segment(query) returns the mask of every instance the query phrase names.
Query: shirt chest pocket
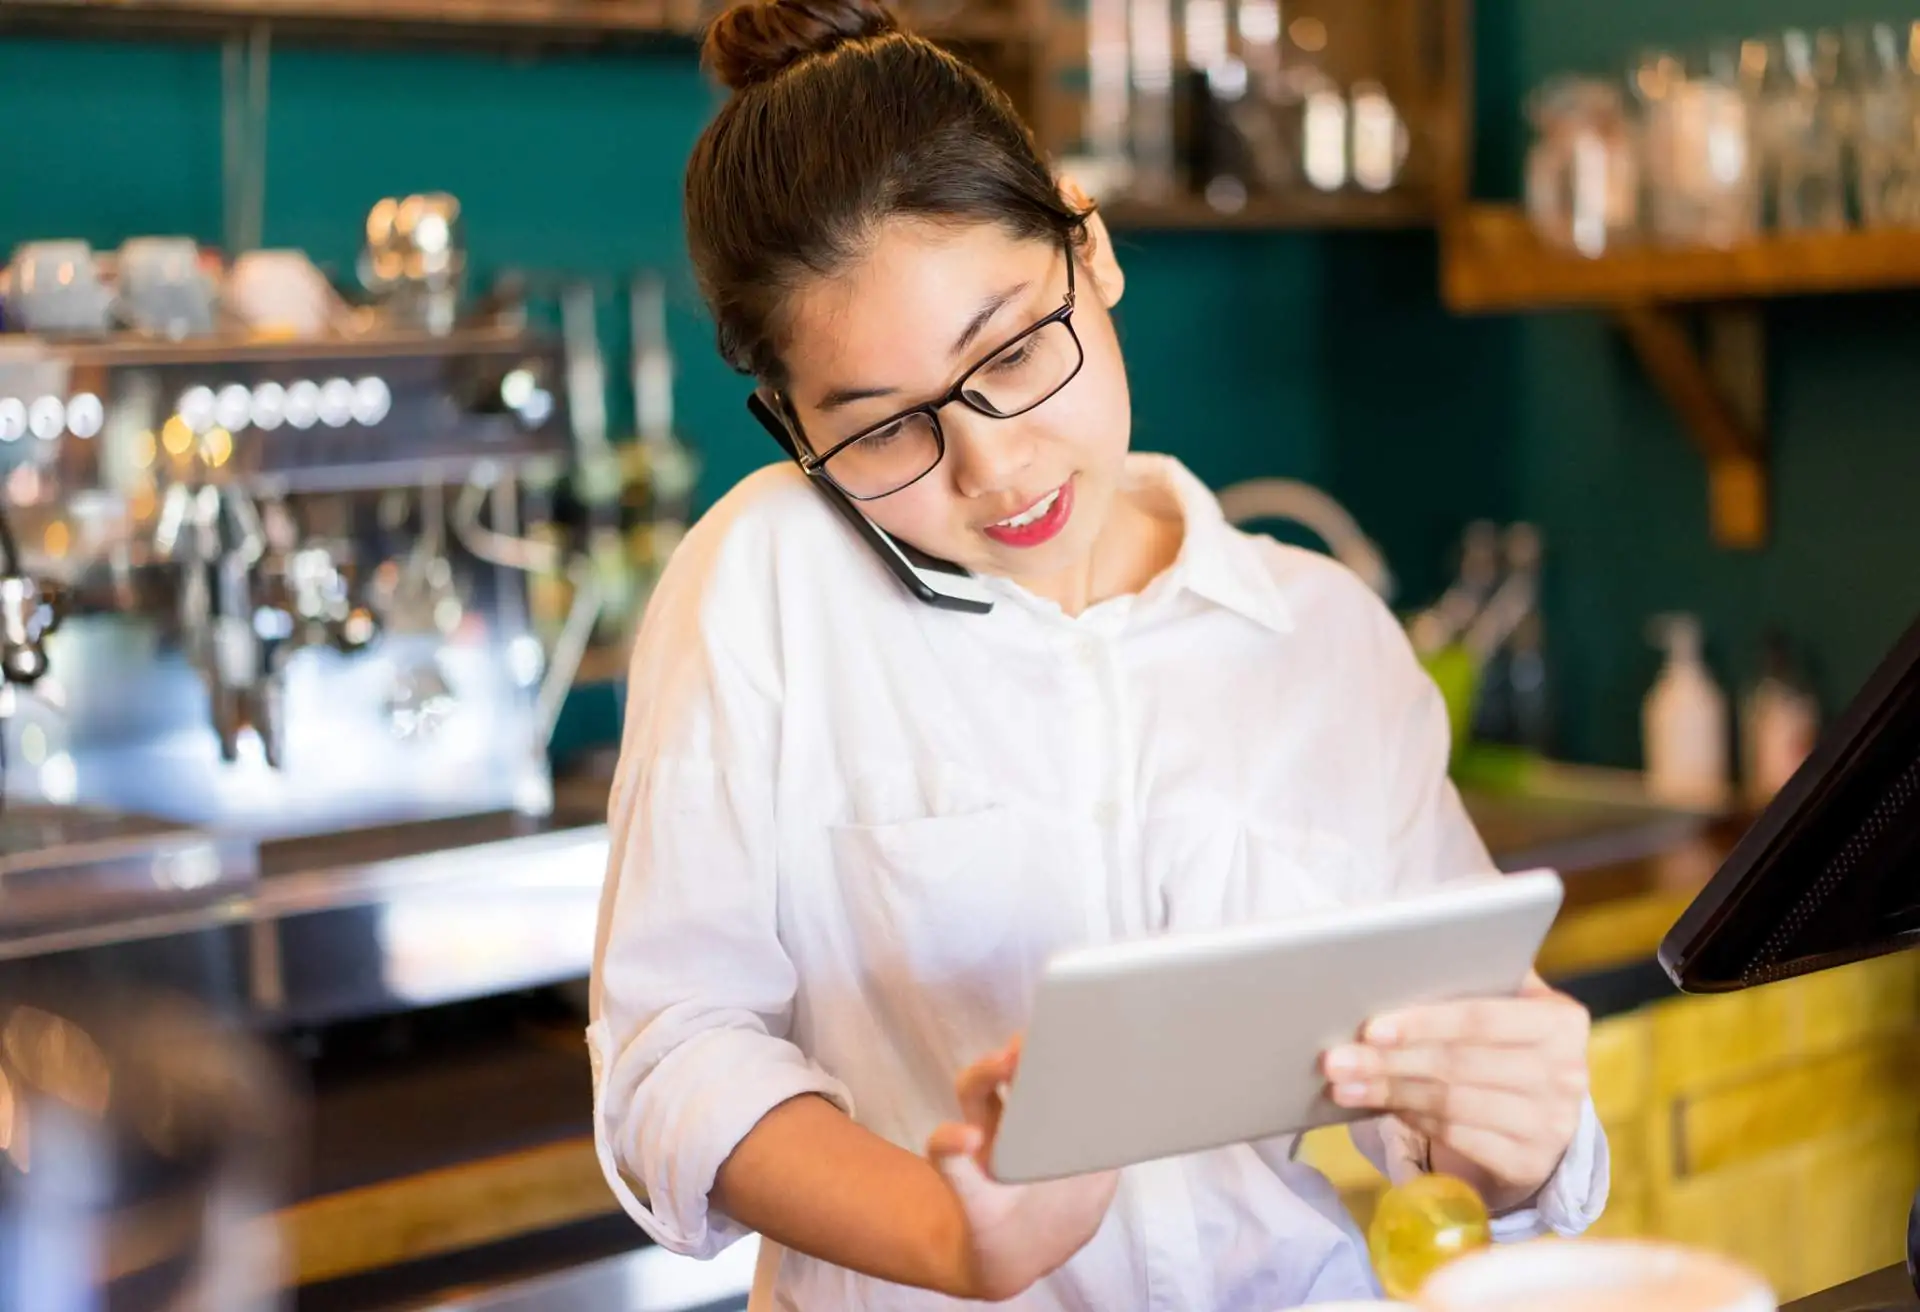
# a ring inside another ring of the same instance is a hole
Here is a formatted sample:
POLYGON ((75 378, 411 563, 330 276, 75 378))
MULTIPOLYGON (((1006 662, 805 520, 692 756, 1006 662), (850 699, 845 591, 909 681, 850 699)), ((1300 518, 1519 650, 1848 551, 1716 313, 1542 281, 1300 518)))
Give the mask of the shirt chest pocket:
POLYGON ((1356 846, 1337 831, 1304 824, 1260 823, 1234 817, 1185 814, 1161 817, 1149 823, 1142 840, 1149 876, 1159 891, 1168 929, 1199 929, 1259 921, 1376 900, 1385 895, 1356 846))
POLYGON ((828 828, 829 849, 859 955, 871 972, 870 989, 893 991, 893 1006, 926 1005, 944 1029, 971 1022, 990 1034, 1022 1025, 1048 954, 1087 937, 1087 882, 1099 868, 1092 828, 1036 807, 1001 803, 969 811, 877 824, 837 824, 828 828))

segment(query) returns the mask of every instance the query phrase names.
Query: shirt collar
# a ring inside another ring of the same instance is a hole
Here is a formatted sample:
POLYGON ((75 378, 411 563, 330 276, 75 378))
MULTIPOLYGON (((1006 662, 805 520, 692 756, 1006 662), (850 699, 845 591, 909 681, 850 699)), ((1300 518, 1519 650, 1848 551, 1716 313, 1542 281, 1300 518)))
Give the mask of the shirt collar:
POLYGON ((1149 588, 1149 592, 1185 590, 1280 634, 1294 631, 1294 616, 1256 540, 1227 522, 1213 493, 1177 459, 1166 455, 1135 453, 1126 458, 1125 484, 1130 491, 1167 497, 1184 525, 1181 545, 1171 568, 1149 588))
MULTIPOLYGON (((1130 453, 1121 474, 1124 490, 1144 498, 1158 514, 1181 521, 1182 541, 1173 563, 1136 596, 1111 598, 1090 607, 1077 622, 1095 627, 1124 625, 1137 603, 1151 606, 1183 594, 1193 595, 1281 634, 1293 632, 1294 617, 1255 539, 1228 523, 1214 494, 1176 458, 1162 454, 1130 453)), ((1028 592, 1010 579, 984 575, 981 581, 1006 600, 1041 615, 1061 617, 1058 604, 1028 592)))

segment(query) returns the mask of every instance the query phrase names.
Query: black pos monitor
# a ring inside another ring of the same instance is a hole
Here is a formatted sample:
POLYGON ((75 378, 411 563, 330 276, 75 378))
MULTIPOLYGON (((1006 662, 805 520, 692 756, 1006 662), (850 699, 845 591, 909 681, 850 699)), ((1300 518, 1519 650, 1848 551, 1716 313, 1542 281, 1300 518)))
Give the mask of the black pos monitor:
MULTIPOLYGON (((1805 764, 1751 828, 1662 942, 1658 959, 1675 984, 1687 992, 1731 992, 1920 945, 1920 621, 1908 630, 1805 764)), ((1908 1227, 1908 1276, 1920 1293, 1920 1202, 1917 1197, 1908 1227)))

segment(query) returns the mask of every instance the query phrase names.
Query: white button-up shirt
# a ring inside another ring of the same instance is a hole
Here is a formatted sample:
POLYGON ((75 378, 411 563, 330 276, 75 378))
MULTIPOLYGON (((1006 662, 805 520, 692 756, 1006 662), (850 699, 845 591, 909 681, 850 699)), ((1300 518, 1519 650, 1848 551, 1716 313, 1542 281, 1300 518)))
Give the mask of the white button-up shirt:
MULTIPOLYGON (((625 1207, 660 1244, 709 1256, 744 1233, 708 1203, 718 1167, 763 1114, 796 1094, 823 1094, 876 1134, 917 1153, 939 1121, 956 1118, 955 1075, 1023 1028, 1045 959, 1063 946, 1287 916, 1304 909, 1376 900, 1494 868, 1446 775, 1450 736, 1441 700, 1390 611, 1339 564, 1229 527, 1207 489, 1171 458, 1133 455, 1127 477, 1185 527, 1176 562, 1140 593, 1100 602, 1076 617, 999 579, 990 616, 941 612, 912 599, 789 466, 760 471, 723 498, 677 550, 640 629, 611 814, 612 860, 601 908, 589 1033, 601 1162, 625 1207)), ((1364 1244, 1330 1186, 1279 1142, 1227 1148, 1128 1169, 1104 1226, 1083 1251, 1012 1304, 1015 1308, 1256 1312, 1376 1291, 1364 1244)), ((1579 1231, 1600 1213, 1608 1186, 1605 1142, 1589 1104, 1573 1146, 1533 1209, 1499 1221, 1502 1236, 1579 1231)), ((800 1310, 930 1308, 947 1302, 787 1252, 778 1267, 777 1302, 800 1310)), ((1411 1136, 1394 1121, 1357 1126, 1355 1142, 1396 1178, 1413 1170, 1411 1136)))

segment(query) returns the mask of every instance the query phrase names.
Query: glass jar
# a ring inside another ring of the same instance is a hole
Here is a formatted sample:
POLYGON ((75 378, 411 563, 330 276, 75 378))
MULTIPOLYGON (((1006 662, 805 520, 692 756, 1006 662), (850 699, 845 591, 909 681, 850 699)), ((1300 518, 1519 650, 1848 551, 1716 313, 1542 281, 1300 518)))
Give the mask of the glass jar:
POLYGON ((1535 135, 1526 160, 1525 199, 1530 221, 1544 243, 1592 258, 1633 240, 1638 228, 1639 171, 1633 131, 1620 90, 1613 85, 1589 79, 1561 78, 1546 83, 1530 98, 1529 111, 1535 135))
POLYGON ((1763 211, 1771 226, 1784 231, 1834 231, 1848 226, 1846 152, 1854 104, 1838 75, 1840 40, 1832 33, 1787 29, 1764 45, 1764 70, 1759 79, 1757 122, 1763 184, 1763 211))
POLYGON ((1742 48, 1728 44, 1689 61, 1662 50, 1643 55, 1633 72, 1632 85, 1642 110, 1645 229, 1652 240, 1665 245, 1727 248, 1752 239, 1759 225, 1759 174, 1755 165, 1752 97, 1742 74, 1742 48))
POLYGON ((1398 183, 1407 160, 1410 142, 1407 125, 1384 85, 1374 79, 1361 79, 1350 88, 1351 170, 1353 181, 1364 191, 1377 194, 1388 191, 1398 183))
POLYGON ((1842 79, 1854 107, 1850 178, 1863 227, 1920 227, 1920 22, 1907 27, 1881 23, 1849 28, 1845 35, 1845 60, 1842 79))

